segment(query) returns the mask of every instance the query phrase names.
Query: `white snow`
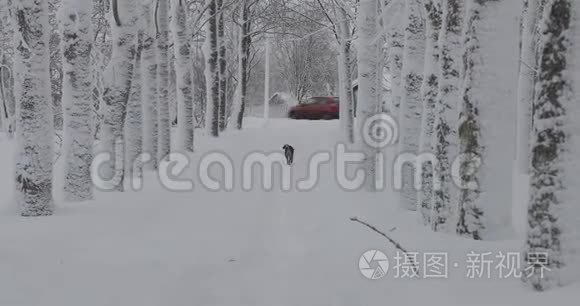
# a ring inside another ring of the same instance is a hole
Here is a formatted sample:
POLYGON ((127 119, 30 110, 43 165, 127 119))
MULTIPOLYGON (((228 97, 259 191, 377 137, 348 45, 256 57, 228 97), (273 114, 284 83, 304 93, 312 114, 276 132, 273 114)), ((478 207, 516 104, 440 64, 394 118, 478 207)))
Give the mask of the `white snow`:
MULTIPOLYGON (((172 306, 177 305, 318 306, 327 305, 362 306, 385 305, 520 305, 537 306, 567 304, 580 298, 580 283, 542 293, 533 292, 515 278, 499 279, 495 259, 491 269, 491 279, 467 279, 466 274, 466 256, 470 251, 493 253, 519 251, 524 241, 509 240, 480 242, 433 232, 417 223, 414 213, 399 208, 395 199, 383 193, 352 192, 341 190, 333 176, 333 163, 320 166, 320 181, 314 190, 282 192, 275 182, 274 192, 242 191, 238 174, 233 192, 209 192, 196 179, 194 192, 171 192, 161 187, 154 173, 147 173, 144 190, 139 192, 111 193, 96 192, 96 201, 78 204, 62 204, 62 195, 55 194, 57 206, 54 217, 20 218, 13 200, 12 141, 0 133, 0 195, 0 305, 20 306, 37 305, 51 306, 156 305, 172 306), (394 277, 395 250, 384 238, 348 219, 357 216, 385 231, 412 252, 449 252, 449 279, 398 279, 394 277), (388 257, 392 266, 384 278, 377 280, 364 279, 358 268, 359 257, 369 249, 382 250, 388 257)), ((246 128, 241 131, 228 131, 218 139, 202 135, 196 138, 198 150, 193 156, 192 165, 207 152, 222 151, 234 160, 237 169, 241 169, 240 160, 251 151, 278 152, 286 142, 296 148, 295 164, 291 167, 296 179, 304 177, 307 170, 307 159, 315 152, 332 151, 339 136, 338 121, 315 121, 270 119, 266 130, 261 119, 246 118, 246 128)))

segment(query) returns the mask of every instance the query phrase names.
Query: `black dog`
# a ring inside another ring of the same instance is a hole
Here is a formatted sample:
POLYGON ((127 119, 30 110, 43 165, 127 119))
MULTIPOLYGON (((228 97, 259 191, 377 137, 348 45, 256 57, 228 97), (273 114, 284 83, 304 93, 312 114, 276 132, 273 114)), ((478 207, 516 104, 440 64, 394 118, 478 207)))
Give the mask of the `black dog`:
POLYGON ((289 165, 292 165, 293 161, 294 149, 291 145, 286 144, 282 147, 284 150, 285 157, 287 161, 288 166, 289 165))

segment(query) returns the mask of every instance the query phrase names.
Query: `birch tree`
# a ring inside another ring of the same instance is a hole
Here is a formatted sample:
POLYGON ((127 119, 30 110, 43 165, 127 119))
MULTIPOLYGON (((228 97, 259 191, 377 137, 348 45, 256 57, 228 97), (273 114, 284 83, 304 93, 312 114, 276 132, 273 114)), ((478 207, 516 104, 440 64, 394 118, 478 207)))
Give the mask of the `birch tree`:
POLYGON ((580 80, 577 75, 580 67, 577 61, 580 56, 580 4, 570 0, 552 0, 547 3, 543 19, 541 43, 543 51, 540 61, 536 98, 533 105, 534 115, 534 129, 532 141, 531 172, 531 195, 528 210, 528 230, 525 253, 526 265, 524 278, 537 290, 545 290, 557 285, 564 285, 580 279, 580 235, 578 229, 580 222, 580 207, 577 202, 578 188, 580 181, 577 174, 580 168, 580 125, 578 118, 580 107, 577 97, 580 89, 580 80))
POLYGON ((206 39, 204 47, 204 53, 206 61, 205 75, 207 91, 206 92, 207 96, 206 101, 206 129, 207 127, 213 137, 219 137, 219 108, 220 90, 219 81, 218 60, 219 56, 218 43, 217 14, 217 0, 207 0, 208 10, 208 20, 206 24, 206 39))
POLYGON ((365 156, 363 162, 363 168, 366 177, 365 182, 365 189, 372 191, 376 189, 376 157, 379 148, 374 147, 372 143, 368 143, 367 139, 374 139, 376 135, 371 135, 372 129, 365 128, 365 122, 374 120, 372 117, 377 113, 380 91, 377 87, 377 69, 379 61, 379 53, 380 47, 378 42, 380 33, 378 25, 378 2, 374 0, 361 0, 357 19, 357 23, 359 31, 358 46, 358 66, 359 92, 357 112, 358 126, 357 128, 360 134, 359 147, 365 156))
POLYGON ((63 0, 47 0, 49 5, 49 17, 50 37, 49 41, 50 57, 51 94, 52 96, 53 104, 54 126, 56 130, 61 131, 63 127, 63 103, 62 99, 63 95, 63 68, 61 48, 62 38, 58 25, 59 21, 57 17, 58 11, 62 4, 63 0))
POLYGON ((513 178, 514 190, 520 191, 513 194, 513 198, 514 206, 518 208, 514 217, 514 224, 518 225, 517 232, 522 235, 525 231, 525 221, 527 206, 529 199, 529 180, 530 156, 531 150, 530 146, 532 121, 532 106, 535 94, 534 89, 537 77, 537 70, 539 55, 539 45, 538 40, 541 36, 538 30, 538 26, 539 20, 542 16, 542 11, 546 0, 525 0, 523 4, 522 16, 520 54, 519 73, 517 97, 516 120, 516 146, 515 159, 512 176, 513 178))
POLYGON ((250 48, 252 37, 250 34, 252 26, 252 21, 250 17, 252 8, 255 3, 254 1, 246 0, 242 0, 241 9, 241 15, 239 23, 240 39, 238 54, 238 83, 237 94, 235 95, 234 108, 233 114, 236 118, 236 129, 242 129, 243 125, 243 121, 247 100, 247 88, 248 90, 250 48))
POLYGON ((459 131, 461 162, 459 174, 463 181, 460 187, 457 233, 476 239, 495 238, 511 226, 511 206, 512 194, 511 167, 513 163, 515 131, 513 120, 515 113, 513 102, 516 98, 518 63, 518 41, 513 38, 518 36, 519 26, 517 19, 519 8, 515 1, 471 0, 466 7, 464 43, 464 78, 461 96, 462 102, 459 125, 459 131))
POLYGON ((93 187, 90 173, 90 169, 93 157, 93 116, 91 56, 93 38, 91 16, 92 18, 92 0, 63 0, 59 18, 61 23, 62 41, 63 67, 64 79, 63 84, 64 118, 64 142, 63 149, 66 163, 65 170, 64 197, 66 201, 81 201, 93 199, 93 187))
POLYGON ((12 136, 14 132, 15 101, 14 90, 14 48, 13 44, 14 30, 14 20, 13 16, 14 12, 12 0, 0 0, 0 7, 5 8, 0 11, 0 129, 12 136))
POLYGON ((401 1, 396 1, 399 2, 390 5, 396 5, 401 7, 392 9, 397 12, 403 12, 384 20, 392 20, 391 25, 386 31, 389 55, 387 65, 389 71, 391 88, 391 95, 393 100, 390 107, 390 112, 393 117, 398 118, 402 95, 402 83, 401 81, 403 64, 404 42, 405 35, 404 32, 404 8, 405 4, 401 1))
MULTIPOLYGON (((400 132, 399 153, 418 153, 419 145, 422 110, 421 87, 423 79, 423 73, 425 57, 425 47, 426 42, 425 31, 425 21, 422 17, 420 3, 418 0, 406 0, 405 13, 406 20, 402 74, 402 93, 401 108, 399 116, 400 132)), ((411 210, 415 210, 417 205, 417 193, 414 187, 414 175, 415 171, 414 167, 420 167, 408 162, 403 165, 401 174, 402 184, 402 189, 400 195, 400 203, 402 207, 411 210)))
POLYGON ((133 79, 129 99, 127 106, 127 112, 125 126, 125 133, 127 140, 125 144, 125 169, 127 176, 134 180, 141 177, 142 169, 142 165, 140 160, 140 156, 143 151, 143 116, 142 93, 142 57, 144 30, 140 28, 138 33, 135 56, 135 63, 133 71, 133 79))
POLYGON ((517 100, 517 122, 516 173, 520 175, 522 174, 527 175, 529 167, 529 158, 530 148, 529 144, 531 127, 531 110, 534 93, 536 66, 536 42, 537 12, 540 6, 540 0, 526 0, 527 5, 523 19, 523 26, 519 72, 517 100))
MULTIPOLYGON (((422 110, 423 108, 419 149, 419 153, 429 153, 433 152, 433 134, 435 122, 440 70, 439 60, 440 56, 439 45, 439 36, 441 28, 441 2, 438 0, 430 0, 425 3, 425 10, 427 14, 426 31, 426 43, 425 64, 423 80, 421 91, 423 102, 422 110)), ((426 162, 421 165, 422 169, 422 187, 418 193, 418 209, 424 224, 429 224, 430 220, 433 195, 433 170, 436 163, 426 162)))
POLYGON ((136 9, 137 0, 112 0, 112 14, 111 31, 113 44, 112 49, 112 56, 106 71, 106 88, 103 94, 103 119, 99 152, 111 155, 109 162, 103 166, 98 176, 108 183, 105 189, 123 191, 124 166, 123 168, 124 156, 123 150, 125 118, 132 84, 137 37, 136 24, 138 15, 136 9))
POLYGON ((351 62, 351 52, 352 38, 349 17, 344 3, 340 2, 335 9, 337 12, 339 40, 339 61, 338 65, 340 86, 339 89, 339 101, 340 105, 339 110, 340 114, 339 115, 340 123, 345 140, 349 143, 354 143, 355 139, 354 134, 354 96, 352 85, 351 62))
MULTIPOLYGON (((155 33, 156 29, 155 24, 155 18, 152 7, 156 1, 142 3, 141 10, 144 25, 143 34, 142 66, 143 72, 142 78, 143 82, 142 90, 143 106, 143 152, 156 156, 158 140, 158 112, 157 110, 159 98, 157 92, 157 75, 156 40, 155 33)), ((150 164, 153 168, 157 168, 157 159, 155 157, 150 164)))
POLYGON ((48 5, 46 1, 26 0, 15 1, 16 41, 16 61, 19 68, 19 78, 17 84, 16 93, 18 106, 16 140, 15 173, 16 201, 20 208, 22 216, 35 216, 52 215, 54 207, 52 194, 53 162, 53 150, 54 136, 52 104, 50 94, 48 5))
POLYGON ((461 79, 460 74, 462 67, 462 46, 463 40, 462 36, 463 18, 464 13, 463 0, 444 0, 442 6, 442 27, 439 39, 440 51, 440 63, 439 67, 440 73, 434 129, 433 134, 434 140, 434 151, 437 163, 434 168, 434 173, 441 186, 433 192, 433 205, 431 211, 431 226, 434 231, 449 231, 454 230, 456 221, 453 217, 456 213, 457 194, 458 190, 455 185, 452 175, 452 164, 457 156, 458 148, 458 136, 457 132, 459 112, 458 106, 460 102, 461 79))
POLYGON ((226 70, 227 66, 226 51, 226 47, 224 27, 224 0, 216 0, 217 4, 218 16, 216 16, 218 25, 217 24, 218 36, 218 45, 219 51, 218 56, 219 78, 219 127, 220 131, 224 131, 227 124, 226 119, 227 97, 226 70))
POLYGON ((189 31, 187 31, 187 15, 184 0, 174 0, 172 4, 173 12, 173 23, 175 48, 174 46, 176 60, 175 62, 177 94, 178 135, 177 142, 180 150, 189 152, 193 152, 194 148, 193 101, 192 76, 192 63, 191 52, 189 42, 189 31))
POLYGON ((170 154, 171 144, 171 128, 169 92, 169 30, 169 0, 159 0, 158 5, 156 19, 156 23, 158 27, 157 40, 157 46, 158 78, 157 82, 158 100, 158 135, 157 162, 161 161, 170 154))

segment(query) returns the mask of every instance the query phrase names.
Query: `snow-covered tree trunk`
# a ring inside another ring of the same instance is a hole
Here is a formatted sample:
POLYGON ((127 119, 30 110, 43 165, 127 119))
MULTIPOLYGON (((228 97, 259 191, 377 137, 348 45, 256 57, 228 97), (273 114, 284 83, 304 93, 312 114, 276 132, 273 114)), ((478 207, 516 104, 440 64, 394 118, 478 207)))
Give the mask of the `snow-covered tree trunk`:
POLYGON ((528 213, 528 230, 525 257, 528 264, 524 273, 525 279, 537 290, 545 290, 557 285, 564 285, 580 279, 580 232, 578 228, 580 221, 580 207, 578 203, 578 194, 580 162, 580 123, 578 119, 580 115, 580 105, 577 98, 580 91, 580 79, 578 73, 580 66, 580 2, 569 0, 550 0, 546 6, 543 25, 542 44, 543 53, 540 60, 539 76, 534 104, 534 131, 532 140, 531 173, 531 195, 528 213))
POLYGON ((517 125, 516 168, 516 175, 527 175, 529 168, 530 145, 529 145, 531 126, 531 112, 532 102, 534 98, 534 91, 536 72, 536 42, 537 12, 540 0, 527 0, 527 6, 523 20, 523 25, 521 53, 519 73, 517 105, 517 125))
MULTIPOLYGON (((425 65, 421 93, 423 101, 423 108, 419 149, 419 153, 427 153, 431 154, 434 150, 434 146, 433 135, 435 122, 440 70, 439 60, 440 56, 439 43, 439 36, 442 22, 441 11, 441 4, 440 0, 429 0, 425 2, 425 10, 427 14, 426 31, 426 40, 425 65)), ((421 218, 424 224, 430 224, 430 219, 433 196, 433 172, 435 164, 429 162, 425 162, 420 166, 423 167, 422 174, 422 187, 418 193, 418 199, 417 203, 421 218)))
POLYGON ((243 125, 243 120, 246 106, 248 83, 248 62, 250 54, 250 50, 251 38, 250 34, 251 26, 250 13, 251 5, 248 0, 243 0, 242 7, 242 13, 240 23, 240 42, 238 58, 239 64, 238 73, 239 87, 235 98, 234 109, 233 113, 236 117, 236 125, 237 129, 242 129, 243 125))
POLYGON ((0 112, 0 130, 5 132, 12 136, 14 132, 14 118, 16 109, 14 91, 14 45, 13 41, 14 33, 14 23, 13 19, 14 9, 12 0, 0 0, 0 6, 3 8, 0 12, 0 112))
POLYGON ((377 135, 373 135, 373 129, 364 127, 368 121, 373 120, 373 116, 377 113, 378 107, 377 102, 380 95, 380 89, 376 88, 377 84, 377 69, 379 61, 379 46, 378 42, 380 33, 378 19, 378 2, 374 0, 361 0, 359 6, 359 10, 357 18, 357 25, 359 30, 358 47, 358 84, 357 129, 359 134, 358 145, 360 148, 360 152, 364 153, 363 169, 366 177, 364 185, 365 189, 371 191, 376 190, 376 184, 377 180, 376 175, 376 156, 380 148, 378 148, 367 140, 375 140, 377 135))
POLYGON ((227 86, 226 82, 227 78, 226 73, 227 64, 226 55, 226 47, 224 27, 224 14, 223 10, 224 6, 224 0, 217 0, 217 8, 219 13, 217 17, 218 27, 218 35, 219 59, 218 63, 219 69, 219 127, 220 131, 224 131, 226 127, 227 123, 226 113, 227 103, 226 99, 227 97, 227 86))
POLYGON ((161 161, 170 154, 171 144, 171 128, 169 90, 169 79, 170 75, 169 62, 169 0, 159 0, 156 19, 158 28, 157 38, 158 88, 157 86, 158 96, 158 133, 157 162, 161 161))
POLYGON ((62 37, 58 25, 59 21, 57 14, 59 9, 62 4, 62 0, 47 0, 49 4, 49 24, 51 32, 49 41, 50 57, 51 94, 52 95, 54 122, 54 128, 59 131, 61 131, 63 127, 63 102, 62 98, 63 94, 63 74, 61 46, 62 37))
POLYGON ((135 55, 135 64, 133 72, 133 78, 130 95, 127 107, 127 112, 125 126, 125 134, 127 140, 125 144, 125 170, 128 176, 132 181, 141 177, 142 169, 142 165, 139 158, 143 150, 143 116, 142 93, 142 55, 144 34, 142 29, 139 29, 137 41, 137 45, 135 55))
POLYGON ((338 13, 339 23, 338 27, 340 35, 339 58, 339 77, 340 87, 339 91, 340 95, 339 100, 340 105, 339 110, 340 114, 339 115, 340 123, 345 140, 349 143, 354 143, 355 139, 354 134, 354 102, 351 70, 351 50, 352 40, 350 23, 346 9, 342 6, 337 9, 338 13))
POLYGON ((538 32, 538 19, 542 17, 541 12, 543 9, 546 0, 525 0, 523 4, 522 14, 519 74, 517 98, 516 119, 516 145, 515 160, 512 177, 515 192, 513 193, 514 213, 514 221, 518 234, 524 235, 527 206, 529 199, 529 178, 530 158, 531 150, 530 146, 532 119, 532 103, 534 99, 534 89, 537 76, 538 54, 539 54, 538 43, 538 39, 541 35, 538 32))
POLYGON ((83 201, 93 199, 93 186, 91 178, 90 169, 93 157, 93 115, 91 55, 93 39, 92 35, 92 0, 64 0, 61 6, 59 19, 61 23, 62 39, 63 67, 64 79, 63 84, 64 128, 64 141, 63 150, 66 163, 65 167, 64 200, 69 201, 83 201))
POLYGON ((124 142, 124 129, 127 106, 130 94, 134 67, 137 37, 136 24, 138 15, 135 9, 138 2, 137 0, 112 0, 112 12, 111 31, 113 44, 111 60, 105 73, 106 88, 103 95, 103 119, 100 143, 99 153, 110 154, 111 160, 103 166, 98 176, 108 183, 105 189, 123 191, 124 167, 123 163, 125 158, 123 150, 124 142))
POLYGON ((20 208, 22 216, 34 216, 51 215, 53 211, 52 183, 53 175, 53 150, 54 136, 52 104, 50 94, 48 5, 46 1, 28 0, 20 0, 15 2, 16 46, 16 60, 20 75, 16 85, 17 109, 16 153, 15 160, 16 201, 20 208))
POLYGON ((175 49, 175 62, 177 94, 178 136, 177 143, 179 150, 193 152, 194 148, 193 102, 192 75, 192 64, 191 52, 189 42, 189 36, 187 29, 187 18, 185 0, 174 0, 172 4, 173 12, 173 21, 175 49))
POLYGON ((434 151, 437 162, 433 172, 440 184, 439 188, 433 192, 433 205, 431 211, 431 226, 434 231, 449 231, 454 230, 456 221, 453 217, 456 213, 455 208, 457 201, 457 191, 452 175, 452 163, 457 156, 458 137, 457 133, 459 110, 461 81, 460 72, 462 68, 462 33, 464 9, 462 0, 444 0, 442 4, 442 27, 439 38, 440 54, 440 73, 434 129, 433 133, 434 151))
POLYGON ((208 20, 206 24, 206 40, 204 46, 204 54, 206 61, 205 75, 207 91, 206 92, 206 126, 209 130, 211 135, 214 137, 219 137, 219 100, 220 96, 218 61, 219 54, 218 45, 218 37, 217 20, 216 16, 217 12, 217 0, 207 0, 208 10, 208 20))
MULTIPOLYGON (((421 12, 421 3, 417 0, 406 0, 405 13, 406 22, 403 61, 401 85, 402 85, 402 96, 399 117, 400 131, 399 152, 417 154, 419 149, 422 109, 421 84, 422 86, 425 55, 426 40, 425 31, 425 21, 421 12)), ((400 203, 402 207, 411 210, 415 210, 417 205, 417 193, 414 187, 415 166, 412 162, 408 162, 403 165, 401 174, 402 184, 402 189, 400 195, 400 203)))
POLYGON ((404 1, 399 1, 389 5, 397 5, 397 8, 393 8, 393 12, 398 12, 390 17, 382 17, 389 26, 386 30, 386 37, 388 45, 388 54, 387 67, 389 71, 391 90, 392 101, 390 103, 389 112, 394 118, 398 118, 399 114, 402 96, 402 82, 401 82, 403 63, 404 43, 405 35, 404 30, 405 20, 404 15, 405 5, 404 1))
MULTIPOLYGON (((145 26, 143 30, 142 71, 142 77, 143 83, 142 88, 143 110, 143 152, 151 154, 152 158, 156 156, 158 140, 158 113, 157 108, 158 104, 157 83, 157 67, 158 67, 156 55, 155 18, 151 4, 142 4, 142 15, 145 26)), ((150 164, 152 168, 157 168, 157 159, 153 158, 150 164)))
POLYGON ((512 103, 518 98, 516 94, 519 52, 517 37, 519 29, 517 18, 519 14, 518 2, 505 0, 470 0, 466 7, 465 29, 464 80, 462 91, 462 106, 459 122, 459 131, 461 162, 459 174, 463 181, 460 188, 457 233, 474 239, 497 238, 510 228, 511 220, 512 182, 511 177, 514 152, 515 127, 513 123, 515 116, 515 108, 512 103))

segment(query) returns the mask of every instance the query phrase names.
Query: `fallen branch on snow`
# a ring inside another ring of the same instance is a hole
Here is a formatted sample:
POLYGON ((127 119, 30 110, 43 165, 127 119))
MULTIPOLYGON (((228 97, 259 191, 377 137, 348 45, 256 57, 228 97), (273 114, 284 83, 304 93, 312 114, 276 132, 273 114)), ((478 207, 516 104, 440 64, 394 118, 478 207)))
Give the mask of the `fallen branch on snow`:
POLYGON ((366 222, 361 220, 356 217, 353 217, 349 219, 354 222, 356 222, 362 224, 384 237, 399 250, 403 252, 406 256, 407 257, 405 258, 410 260, 412 264, 416 274, 419 275, 419 269, 418 264, 417 264, 412 256, 409 256, 409 252, 396 241, 387 235, 383 232, 379 230, 374 226, 369 224, 366 222))

